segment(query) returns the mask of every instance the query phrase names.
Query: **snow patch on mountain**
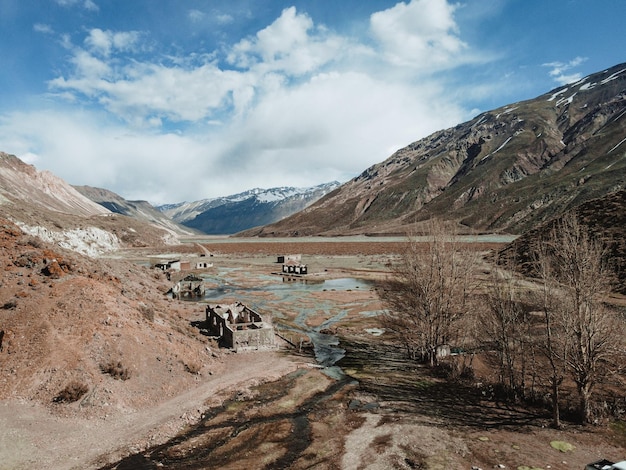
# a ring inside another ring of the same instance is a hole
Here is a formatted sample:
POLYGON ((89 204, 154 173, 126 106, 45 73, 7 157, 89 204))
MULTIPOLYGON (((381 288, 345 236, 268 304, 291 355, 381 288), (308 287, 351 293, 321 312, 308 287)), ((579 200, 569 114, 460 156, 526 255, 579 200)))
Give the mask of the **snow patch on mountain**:
POLYGON ((564 104, 571 104, 576 93, 573 93, 572 95, 566 98, 562 98, 556 102, 556 107, 559 107, 564 104))
POLYGON ((599 83, 604 84, 616 79, 618 75, 619 75, 626 71, 626 67, 625 69, 622 69, 612 74, 608 77, 604 79, 599 83))
POLYGON ((566 92, 569 88, 565 88, 558 91, 551 95, 551 97, 546 101, 551 101, 555 100, 558 96, 566 92))

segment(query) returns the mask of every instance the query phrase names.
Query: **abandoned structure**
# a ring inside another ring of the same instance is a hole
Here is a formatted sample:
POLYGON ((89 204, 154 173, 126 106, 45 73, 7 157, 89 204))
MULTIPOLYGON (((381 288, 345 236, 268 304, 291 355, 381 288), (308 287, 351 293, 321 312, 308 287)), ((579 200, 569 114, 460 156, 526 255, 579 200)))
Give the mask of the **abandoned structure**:
POLYGON ((270 323, 265 321, 261 315, 239 302, 233 304, 221 305, 215 304, 206 306, 206 322, 211 335, 219 337, 225 346, 233 349, 237 352, 264 349, 273 349, 277 347, 275 339, 274 329, 270 323))
POLYGON ((174 271, 180 271, 181 269, 181 262, 178 258, 177 260, 173 260, 163 261, 155 264, 154 267, 163 271, 173 270, 174 271))
POLYGON ((196 270, 207 269, 213 267, 213 264, 206 261, 205 255, 201 255, 197 258, 191 258, 186 260, 176 259, 164 261, 159 262, 154 264, 154 268, 159 269, 163 271, 182 271, 194 269, 196 270))
POLYGON ((302 275, 307 274, 308 270, 306 265, 301 263, 301 255, 278 256, 277 263, 282 263, 282 274, 289 274, 302 275))
POLYGON ((300 262, 289 261, 284 264, 283 263, 282 272, 286 274, 292 274, 303 275, 308 273, 307 265, 303 264, 298 263, 300 262))
POLYGON ((294 255, 279 255, 277 258, 277 263, 282 264, 286 263, 287 262, 292 261, 300 263, 301 261, 301 254, 296 254, 294 255))
POLYGON ((195 269, 207 269, 213 267, 213 264, 202 260, 200 261, 196 261, 195 264, 195 269))
POLYGON ((172 294, 174 298, 180 299, 184 297, 203 297, 205 293, 204 280, 191 274, 186 276, 175 284, 172 288, 172 294))

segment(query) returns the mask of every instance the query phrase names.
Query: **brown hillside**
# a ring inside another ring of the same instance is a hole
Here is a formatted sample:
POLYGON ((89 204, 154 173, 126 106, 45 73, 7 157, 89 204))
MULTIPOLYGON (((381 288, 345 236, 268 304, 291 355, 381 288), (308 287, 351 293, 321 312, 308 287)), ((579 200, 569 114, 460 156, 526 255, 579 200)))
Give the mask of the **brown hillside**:
POLYGON ((560 87, 534 99, 505 106, 479 115, 470 121, 435 133, 400 150, 383 162, 371 167, 310 207, 277 223, 244 232, 242 236, 290 236, 406 233, 431 217, 457 222, 463 231, 522 233, 585 202, 626 187, 626 160, 624 156, 626 128, 626 64, 622 64, 589 76, 576 83, 560 87))
MULTIPOLYGON (((610 260, 617 272, 619 283, 616 290, 626 294, 626 191, 618 191, 600 198, 594 199, 579 206, 574 211, 579 221, 590 229, 594 236, 603 241, 610 251, 610 260)), ((500 252, 500 258, 518 259, 523 265, 528 265, 527 273, 530 273, 531 253, 534 245, 547 236, 550 232, 560 221, 562 217, 558 217, 526 233, 517 239, 500 252)))
MULTIPOLYGON (((179 393, 194 382, 195 378, 188 370, 205 373, 210 370, 215 360, 206 350, 207 342, 189 323, 189 319, 198 315, 191 305, 169 301, 164 294, 169 286, 164 278, 145 269, 125 262, 93 260, 42 242, 36 238, 24 235, 16 225, 2 218, 0 222, 0 330, 4 331, 0 356, 0 399, 20 397, 50 406, 67 386, 74 383, 84 386, 86 392, 80 402, 83 413, 99 414, 111 410, 131 410, 151 402, 158 402, 179 393), (128 380, 116 380, 108 366, 113 366, 128 380)), ((73 410, 64 406, 63 412, 73 410)))

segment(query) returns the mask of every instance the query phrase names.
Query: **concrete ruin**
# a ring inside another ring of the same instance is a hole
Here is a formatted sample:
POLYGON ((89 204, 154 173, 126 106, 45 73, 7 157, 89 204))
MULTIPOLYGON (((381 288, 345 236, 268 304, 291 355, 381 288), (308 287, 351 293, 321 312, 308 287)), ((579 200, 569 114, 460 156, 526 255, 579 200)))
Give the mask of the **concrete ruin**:
POLYGON ((277 258, 277 263, 282 264, 286 263, 287 262, 292 261, 300 263, 302 258, 301 254, 293 254, 291 255, 279 255, 277 258))
POLYGON ((170 260, 159 262, 154 265, 155 268, 164 271, 169 271, 167 270, 176 271, 180 271, 181 269, 181 262, 180 258, 175 260, 170 260))
POLYGON ((204 280, 191 274, 186 276, 175 284, 172 288, 172 297, 180 299, 184 297, 203 297, 205 293, 204 280))
POLYGON ((306 264, 302 264, 301 259, 301 255, 296 255, 278 256, 277 263, 282 264, 282 274, 287 274, 304 275, 308 273, 308 269, 306 264))
POLYGON ((289 261, 282 265, 282 272, 285 274, 289 274, 304 275, 308 273, 307 265, 297 262, 293 261, 289 261))
POLYGON ((216 304, 206 306, 206 323, 211 334, 220 338, 224 346, 232 349, 236 352, 273 349, 277 347, 274 330, 271 324, 258 313, 239 302, 224 305, 216 304))
POLYGON ((187 259, 176 259, 166 260, 158 262, 153 265, 154 269, 159 269, 165 272, 176 272, 192 270, 201 270, 213 267, 213 263, 207 262, 204 253, 198 257, 194 257, 187 259))

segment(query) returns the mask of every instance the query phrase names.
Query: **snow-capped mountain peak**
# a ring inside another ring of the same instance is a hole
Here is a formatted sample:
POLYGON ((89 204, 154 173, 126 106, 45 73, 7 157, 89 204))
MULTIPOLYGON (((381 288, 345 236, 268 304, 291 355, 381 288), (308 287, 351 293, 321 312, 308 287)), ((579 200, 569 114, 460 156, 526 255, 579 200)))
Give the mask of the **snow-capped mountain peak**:
POLYGON ((159 210, 178 223, 194 228, 210 234, 225 234, 232 233, 259 225, 274 222, 303 209, 341 185, 336 181, 307 188, 289 187, 279 187, 267 189, 255 188, 244 192, 222 197, 158 206, 159 210))

